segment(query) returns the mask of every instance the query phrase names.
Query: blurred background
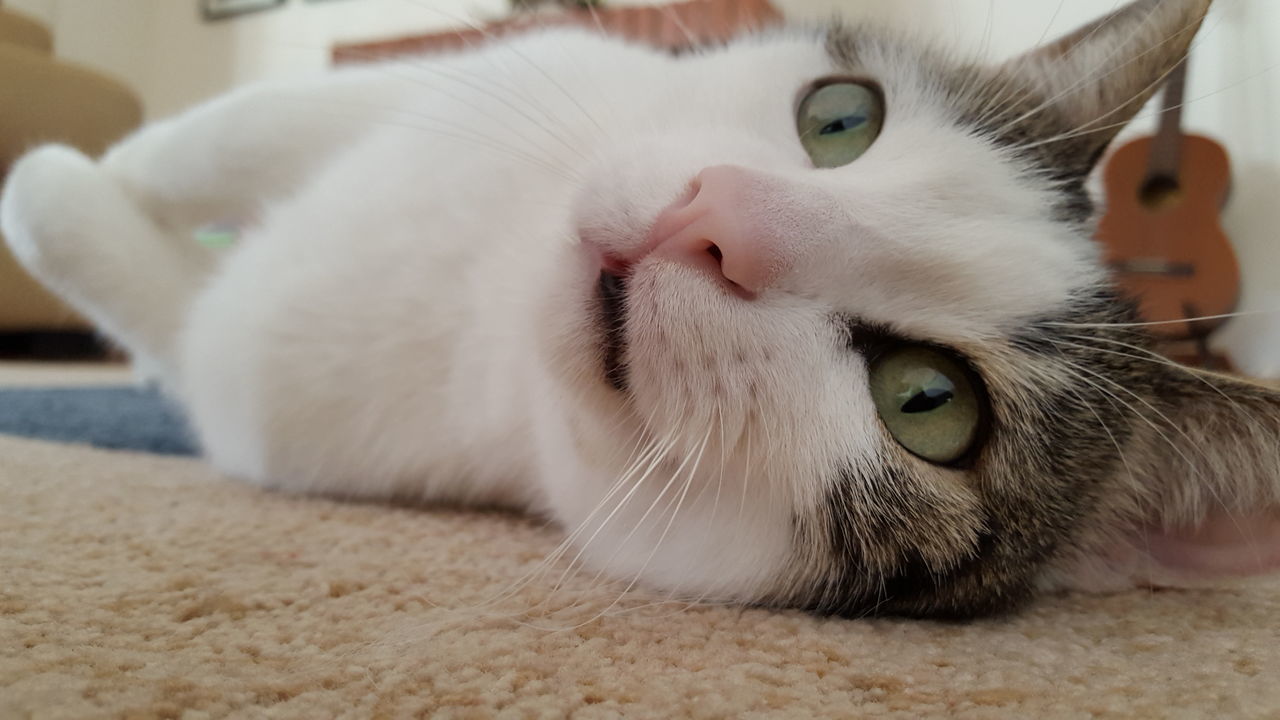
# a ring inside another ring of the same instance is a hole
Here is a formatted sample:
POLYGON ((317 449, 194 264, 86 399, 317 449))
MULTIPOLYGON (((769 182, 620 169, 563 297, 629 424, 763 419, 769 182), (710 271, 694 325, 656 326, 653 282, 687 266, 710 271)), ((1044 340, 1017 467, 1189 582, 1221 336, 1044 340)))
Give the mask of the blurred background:
MULTIPOLYGON (((37 106, 53 85, 47 80, 14 80, 16 63, 4 61, 4 44, 21 45, 22 57, 45 54, 40 73, 69 72, 76 77, 69 92, 95 98, 90 119, 63 98, 61 107, 41 107, 39 112, 62 113, 62 119, 39 121, 49 133, 65 126, 85 137, 79 144, 97 151, 136 123, 166 117, 243 83, 324 73, 332 65, 336 47, 348 46, 347 58, 410 42, 429 48, 431 36, 474 25, 508 21, 532 10, 513 8, 512 0, 0 0, 0 103, 37 106)), ((1219 0, 1194 50, 1187 93, 1186 129, 1211 136, 1226 146, 1233 163, 1233 191, 1223 222, 1239 256, 1243 275, 1242 316, 1215 335, 1212 344, 1226 350, 1240 368, 1257 375, 1280 375, 1280 311, 1280 291, 1280 42, 1280 3, 1275 0, 1219 0)), ((936 36, 949 47, 998 61, 1113 10, 1119 0, 739 0, 694 0, 670 6, 716 5, 735 22, 814 21, 841 15, 855 20, 873 18, 936 36)), ((23 282, 0 257, 0 333, 77 329, 80 322, 23 282)), ((31 141, 5 112, 0 112, 0 173, 16 152, 31 141)), ((1127 134, 1146 133, 1154 129, 1157 107, 1145 111, 1127 134)), ((602 12, 658 4, 631 0, 596 1, 602 12)), ((61 347, 41 331, 45 350, 75 354, 75 341, 61 347)), ((0 342, 0 354, 32 345, 29 333, 25 345, 0 342)), ((564 11, 542 6, 541 16, 564 11)))

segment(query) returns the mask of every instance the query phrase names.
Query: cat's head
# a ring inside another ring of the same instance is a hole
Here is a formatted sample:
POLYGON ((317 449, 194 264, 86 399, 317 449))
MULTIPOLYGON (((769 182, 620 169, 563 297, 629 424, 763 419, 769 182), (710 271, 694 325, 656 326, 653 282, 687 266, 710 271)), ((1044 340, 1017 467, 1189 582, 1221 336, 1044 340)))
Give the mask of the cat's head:
POLYGON ((1042 586, 1112 588, 1144 583, 1179 584, 1280 566, 1280 401, 1271 391, 1173 366, 1151 354, 1130 305, 1114 292, 1091 237, 1095 213, 1084 183, 1108 144, 1185 55, 1210 0, 1139 0, 1087 28, 997 67, 961 62, 878 31, 852 27, 757 36, 705 54, 643 64, 638 78, 621 62, 606 137, 573 210, 577 239, 554 297, 550 356, 564 390, 577 458, 563 472, 592 480, 553 488, 551 502, 591 565, 688 596, 804 607, 828 612, 968 616, 1011 608, 1042 586))

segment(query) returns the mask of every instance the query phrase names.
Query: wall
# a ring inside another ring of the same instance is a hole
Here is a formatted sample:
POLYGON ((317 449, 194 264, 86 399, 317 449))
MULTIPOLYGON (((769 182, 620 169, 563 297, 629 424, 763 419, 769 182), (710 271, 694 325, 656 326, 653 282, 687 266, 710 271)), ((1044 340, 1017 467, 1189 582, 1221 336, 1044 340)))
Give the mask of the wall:
POLYGON ((331 47, 338 42, 424 32, 480 19, 505 8, 505 0, 329 0, 312 4, 293 0, 285 8, 211 24, 196 19, 185 2, 159 0, 154 22, 165 30, 157 35, 156 58, 183 58, 179 66, 150 79, 149 92, 155 115, 166 115, 204 96, 215 93, 228 86, 262 78, 288 77, 321 72, 328 67, 331 47), (219 69, 209 60, 218 57, 219 69))
POLYGON ((499 15, 507 6, 507 0, 327 0, 320 2, 291 1, 282 8, 213 23, 200 19, 196 0, 7 0, 6 5, 44 20, 53 27, 58 54, 119 77, 141 93, 149 118, 162 118, 241 83, 262 79, 295 76, 321 72, 328 66, 330 48, 336 43, 429 31, 499 15))

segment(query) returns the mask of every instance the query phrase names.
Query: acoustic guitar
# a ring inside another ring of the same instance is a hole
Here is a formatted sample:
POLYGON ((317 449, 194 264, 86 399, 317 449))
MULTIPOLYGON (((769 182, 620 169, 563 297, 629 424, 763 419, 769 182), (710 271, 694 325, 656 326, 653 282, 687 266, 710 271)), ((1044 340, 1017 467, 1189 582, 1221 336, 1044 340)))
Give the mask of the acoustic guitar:
POLYGON ((1112 154, 1103 172, 1108 206, 1096 234, 1103 246, 1119 287, 1139 301, 1141 317, 1163 345, 1162 350, 1182 360, 1223 370, 1225 361, 1210 355, 1206 337, 1225 320, 1208 318, 1233 313, 1239 297, 1240 273, 1236 256, 1219 220, 1230 190, 1230 166, 1226 151, 1211 139, 1181 131, 1186 72, 1185 60, 1171 75, 1163 95, 1163 109, 1157 134, 1124 144, 1112 154))

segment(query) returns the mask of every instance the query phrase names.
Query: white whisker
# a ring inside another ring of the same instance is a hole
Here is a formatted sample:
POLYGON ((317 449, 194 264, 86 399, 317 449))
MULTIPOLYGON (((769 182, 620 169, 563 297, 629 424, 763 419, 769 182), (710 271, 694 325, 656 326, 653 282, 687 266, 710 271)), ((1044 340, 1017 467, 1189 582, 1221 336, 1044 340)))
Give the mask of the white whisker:
POLYGON ((1076 323, 1052 321, 1044 321, 1036 324, 1047 327, 1082 328, 1135 328, 1184 324, 1207 321, 1232 319, 1233 318, 1272 315, 1280 313, 1280 309, 1270 310, 1246 311, 1215 315, 1190 317, 1183 319, 1160 321, 1145 321, 1121 323, 1076 323))

